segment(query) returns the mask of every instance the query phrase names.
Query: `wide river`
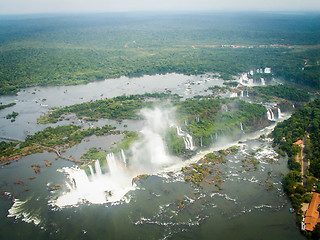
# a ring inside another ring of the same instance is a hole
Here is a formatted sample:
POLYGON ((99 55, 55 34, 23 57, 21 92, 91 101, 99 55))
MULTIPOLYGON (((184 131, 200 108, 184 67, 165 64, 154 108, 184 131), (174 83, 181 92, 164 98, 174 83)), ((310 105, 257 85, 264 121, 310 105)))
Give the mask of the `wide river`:
MULTIPOLYGON (((169 169, 161 169, 131 188, 120 201, 109 201, 102 203, 91 201, 89 197, 83 203, 58 204, 61 199, 72 199, 66 172, 75 170, 72 163, 61 159, 56 160, 54 153, 42 153, 30 155, 0 169, 0 191, 4 191, 8 199, 0 198, 0 239, 304 239, 295 223, 295 216, 289 212, 290 204, 282 189, 281 178, 288 172, 286 159, 278 156, 271 146, 271 139, 258 137, 270 132, 276 123, 258 132, 243 135, 233 142, 221 138, 209 149, 200 149, 194 157, 185 161, 177 160, 171 164, 169 169), (205 184, 203 189, 198 189, 189 183, 184 182, 181 167, 197 161, 207 152, 227 148, 233 145, 239 146, 239 153, 226 155, 226 164, 217 165, 216 171, 220 171, 223 182, 220 191, 215 185, 205 184), (259 162, 256 168, 248 168, 244 161, 252 156, 259 162), (31 166, 36 164, 41 166, 41 173, 35 174, 31 166), (55 191, 48 191, 49 187, 59 184, 63 187, 55 191), (44 161, 51 161, 52 167, 46 167, 44 161)), ((0 136, 24 139, 28 134, 32 134, 49 126, 57 124, 39 125, 35 119, 48 112, 50 108, 64 106, 114 96, 170 91, 186 98, 210 93, 209 87, 222 86, 223 81, 210 74, 199 76, 187 76, 176 74, 169 74, 133 78, 110 79, 85 85, 29 88, 22 91, 16 96, 1 96, 0 101, 3 105, 15 101, 15 106, 0 111, 0 136), (14 123, 4 117, 13 111, 20 113, 14 123)), ((94 136, 86 139, 78 145, 67 150, 65 154, 78 158, 92 147, 110 149, 114 143, 121 139, 121 134, 98 137, 94 136)), ((111 124, 122 130, 143 130, 146 126, 146 121, 120 121, 102 120, 93 125, 111 124)), ((118 177, 98 176, 100 166, 93 171, 96 176, 90 176, 90 185, 81 184, 88 188, 103 179, 113 184, 117 181, 121 181, 121 174, 128 174, 124 169, 118 177)), ((75 116, 58 124, 78 124, 89 128, 89 124, 80 122, 75 116)), ((282 119, 289 116, 284 112, 282 119)))

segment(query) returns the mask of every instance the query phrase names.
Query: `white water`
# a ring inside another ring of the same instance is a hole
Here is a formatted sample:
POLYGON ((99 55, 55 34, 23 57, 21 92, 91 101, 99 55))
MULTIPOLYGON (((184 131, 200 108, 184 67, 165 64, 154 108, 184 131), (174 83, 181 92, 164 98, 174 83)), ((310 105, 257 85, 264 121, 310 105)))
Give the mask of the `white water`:
POLYGON ((271 108, 268 108, 267 110, 267 114, 268 120, 273 121, 275 120, 274 114, 271 108))
MULTIPOLYGON (((162 109, 156 108, 154 109, 144 109, 140 112, 147 121, 141 132, 142 136, 140 140, 134 143, 130 149, 132 156, 129 160, 126 159, 124 151, 120 151, 120 159, 117 159, 113 153, 107 154, 106 161, 108 168, 108 172, 102 173, 99 160, 95 161, 95 174, 93 174, 93 169, 89 167, 91 175, 88 177, 85 171, 79 168, 64 168, 63 172, 67 174, 69 189, 53 203, 60 208, 72 205, 74 206, 82 202, 89 202, 95 204, 101 204, 109 202, 117 202, 122 200, 127 192, 136 188, 132 183, 132 179, 136 176, 142 174, 154 174, 171 165, 175 164, 179 161, 167 153, 166 147, 162 136, 167 128, 173 125, 172 116, 172 109, 162 109)), ((185 138, 189 140, 190 147, 193 147, 191 136, 187 134, 185 138)))
POLYGON ((177 135, 183 138, 185 145, 185 149, 190 150, 194 150, 193 139, 191 135, 187 133, 186 133, 181 129, 182 128, 177 126, 176 128, 177 130, 177 135))
POLYGON ((121 152, 121 157, 125 167, 127 166, 127 162, 125 154, 123 149, 121 149, 120 154, 121 152))
POLYGON ((244 134, 245 132, 244 131, 242 122, 240 122, 240 129, 244 134))
POLYGON ((281 109, 280 108, 276 109, 278 110, 278 119, 282 118, 281 117, 281 109))
POLYGON ((96 174, 97 176, 101 176, 102 174, 101 168, 100 165, 99 160, 96 160, 95 163, 95 168, 96 174))

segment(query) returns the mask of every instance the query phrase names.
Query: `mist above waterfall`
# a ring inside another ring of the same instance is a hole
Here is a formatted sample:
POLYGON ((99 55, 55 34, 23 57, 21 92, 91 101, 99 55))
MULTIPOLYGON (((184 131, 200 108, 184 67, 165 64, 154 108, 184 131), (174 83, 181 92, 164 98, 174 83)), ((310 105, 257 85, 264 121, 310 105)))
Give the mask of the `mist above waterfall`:
POLYGON ((130 150, 132 154, 129 164, 130 167, 135 169, 142 173, 153 173, 170 164, 174 163, 177 159, 169 154, 166 145, 164 141, 164 136, 167 129, 171 126, 175 126, 174 115, 174 110, 171 108, 163 108, 157 107, 151 109, 147 108, 140 111, 145 120, 145 124, 142 130, 141 129, 142 138, 138 141, 133 144, 130 150))
MULTIPOLYGON (((134 189, 132 179, 136 176, 142 174, 154 174, 170 166, 181 161, 178 158, 170 155, 164 140, 166 132, 169 127, 176 126, 173 108, 156 107, 142 109, 140 113, 145 122, 140 138, 132 144, 130 148, 126 150, 120 150, 118 154, 111 153, 107 154, 105 163, 108 167, 108 172, 102 172, 99 160, 95 161, 94 166, 90 165, 88 167, 89 171, 86 173, 83 169, 77 168, 65 168, 64 171, 68 176, 68 183, 66 183, 68 191, 58 198, 54 205, 62 207, 76 204, 83 201, 95 204, 102 204, 108 202, 120 201, 128 191, 134 189)), ((192 138, 187 134, 189 145, 192 138)))

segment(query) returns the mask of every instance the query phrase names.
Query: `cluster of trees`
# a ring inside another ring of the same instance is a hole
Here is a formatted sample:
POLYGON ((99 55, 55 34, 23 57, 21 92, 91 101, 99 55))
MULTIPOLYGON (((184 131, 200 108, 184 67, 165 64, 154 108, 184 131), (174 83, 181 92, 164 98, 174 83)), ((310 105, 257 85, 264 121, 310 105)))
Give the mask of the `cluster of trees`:
POLYGON ((178 116, 181 125, 185 125, 182 123, 188 123, 183 127, 193 136, 195 144, 199 146, 209 146, 216 138, 216 137, 221 135, 232 136, 243 133, 240 126, 242 123, 243 130, 248 132, 267 124, 266 109, 263 105, 249 103, 236 99, 187 99, 186 101, 178 102, 176 103, 178 116))
MULTIPOLYGON (((295 111, 289 119, 282 122, 277 125, 272 133, 272 137, 274 138, 274 143, 279 149, 281 153, 286 153, 288 156, 288 164, 290 171, 285 177, 283 181, 284 190, 288 195, 294 207, 298 214, 298 219, 301 220, 302 218, 299 214, 301 214, 301 204, 304 202, 311 202, 311 195, 307 192, 311 192, 314 186, 318 186, 319 184, 318 180, 320 177, 320 146, 319 148, 320 140, 320 100, 318 99, 295 111), (294 143, 301 139, 306 139, 304 150, 305 158, 310 161, 310 167, 308 171, 309 176, 305 185, 297 184, 302 181, 301 170, 301 164, 296 161, 296 156, 301 153, 301 147, 294 143)), ((319 186, 315 191, 320 192, 319 186)))
POLYGON ((138 119, 137 111, 144 107, 149 106, 154 103, 151 101, 144 101, 147 99, 153 98, 157 100, 166 98, 177 99, 181 98, 177 95, 168 94, 164 93, 154 93, 152 94, 148 93, 141 95, 134 95, 126 96, 124 95, 108 99, 105 99, 87 102, 56 109, 46 115, 42 116, 38 119, 38 123, 46 124, 47 123, 56 123, 64 115, 72 113, 76 114, 78 118, 87 118, 84 120, 94 121, 101 118, 108 119, 114 119, 118 120, 127 119, 138 119))
POLYGON ((271 85, 254 87, 253 89, 259 93, 267 96, 276 97, 289 100, 295 102, 309 102, 310 98, 310 96, 308 92, 304 90, 293 87, 287 84, 283 85, 271 85))
POLYGON ((2 105, 1 103, 0 107, 0 110, 10 107, 16 105, 16 103, 8 103, 10 104, 2 105))
POLYGON ((11 119, 11 122, 14 122, 16 117, 20 114, 19 113, 14 111, 12 113, 7 115, 6 118, 7 119, 11 119))

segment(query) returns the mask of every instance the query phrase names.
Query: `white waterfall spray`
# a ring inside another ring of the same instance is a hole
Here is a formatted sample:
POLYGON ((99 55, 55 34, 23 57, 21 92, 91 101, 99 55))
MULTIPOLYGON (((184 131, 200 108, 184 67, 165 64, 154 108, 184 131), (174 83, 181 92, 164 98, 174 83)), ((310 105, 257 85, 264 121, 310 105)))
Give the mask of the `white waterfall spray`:
POLYGON ((125 154, 123 149, 121 149, 120 154, 121 152, 121 157, 125 167, 127 166, 127 162, 125 154))
POLYGON ((102 171, 100 165, 99 160, 96 160, 95 163, 95 168, 96 174, 97 176, 101 176, 102 175, 102 171))
POLYGON ((240 129, 244 134, 245 132, 244 131, 242 122, 240 122, 240 129))
POLYGON ((281 109, 279 108, 277 108, 278 114, 278 119, 282 118, 281 117, 281 109))
MULTIPOLYGON (((132 179, 136 176, 142 174, 152 174, 160 171, 165 167, 178 163, 178 159, 173 157, 168 154, 163 135, 168 127, 174 125, 172 118, 172 109, 164 109, 156 108, 154 109, 142 109, 141 113, 146 121, 145 125, 141 132, 141 139, 132 144, 131 148, 129 149, 131 157, 127 159, 123 150, 118 154, 109 153, 106 157, 106 163, 108 167, 108 171, 102 171, 98 159, 94 164, 94 171, 92 166, 88 165, 91 177, 89 178, 84 170, 79 168, 64 168, 63 172, 67 174, 69 191, 65 192, 59 198, 55 200, 55 205, 59 207, 74 205, 84 201, 96 204, 119 201, 124 198, 125 194, 136 187, 132 183, 132 179)), ((185 134, 182 131, 178 134, 184 134, 185 139, 189 148, 193 149, 193 143, 191 135, 185 134)))
POLYGON ((182 131, 181 127, 176 126, 178 127, 176 127, 177 131, 177 135, 183 138, 185 145, 185 149, 189 150, 193 150, 194 149, 193 140, 192 136, 190 134, 186 133, 183 131, 182 131))
POLYGON ((274 114, 271 108, 268 108, 267 110, 267 114, 268 120, 272 121, 276 121, 275 120, 274 114))

